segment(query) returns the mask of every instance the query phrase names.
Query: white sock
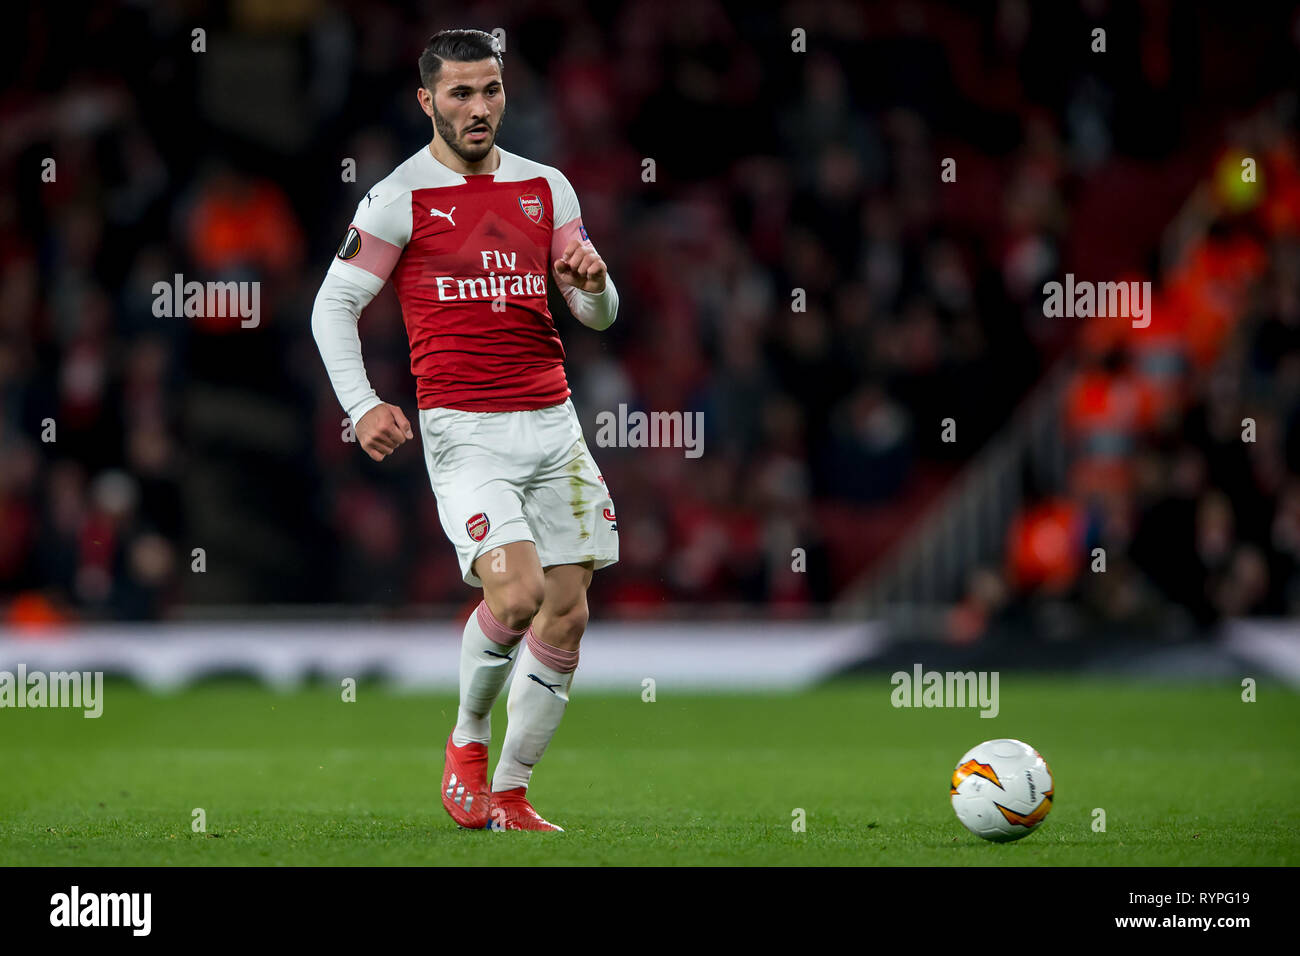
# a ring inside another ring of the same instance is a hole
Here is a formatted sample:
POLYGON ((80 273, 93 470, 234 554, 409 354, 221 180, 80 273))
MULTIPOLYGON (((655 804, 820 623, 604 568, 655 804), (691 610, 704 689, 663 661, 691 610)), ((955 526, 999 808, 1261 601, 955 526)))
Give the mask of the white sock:
POLYGON ((519 652, 520 662, 514 673, 508 698, 508 726, 492 783, 492 791, 497 792, 528 786, 533 768, 540 760, 560 723, 567 705, 578 653, 541 645, 540 650, 552 663, 542 663, 533 651, 538 641, 530 630, 519 652), (568 671, 555 670, 554 664, 571 667, 568 671))
POLYGON ((460 667, 460 700, 457 723, 452 735, 452 743, 459 748, 471 742, 489 744, 491 735, 490 724, 491 709, 504 685, 521 650, 520 644, 524 631, 511 631, 495 619, 483 601, 466 622, 462 641, 460 667), (487 635, 484 630, 490 631, 496 639, 487 635))

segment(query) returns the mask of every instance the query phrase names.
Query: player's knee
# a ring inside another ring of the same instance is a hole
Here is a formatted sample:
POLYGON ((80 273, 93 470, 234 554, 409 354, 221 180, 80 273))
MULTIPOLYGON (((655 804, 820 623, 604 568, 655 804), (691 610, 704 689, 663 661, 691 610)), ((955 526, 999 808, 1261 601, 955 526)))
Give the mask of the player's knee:
POLYGON ((504 587, 501 594, 503 625, 514 630, 521 630, 529 625, 540 608, 544 597, 544 582, 540 579, 536 581, 524 580, 512 582, 504 587))
POLYGON ((585 631, 589 616, 586 601, 582 600, 554 617, 549 624, 547 636, 554 639, 555 646, 570 648, 576 647, 585 631))

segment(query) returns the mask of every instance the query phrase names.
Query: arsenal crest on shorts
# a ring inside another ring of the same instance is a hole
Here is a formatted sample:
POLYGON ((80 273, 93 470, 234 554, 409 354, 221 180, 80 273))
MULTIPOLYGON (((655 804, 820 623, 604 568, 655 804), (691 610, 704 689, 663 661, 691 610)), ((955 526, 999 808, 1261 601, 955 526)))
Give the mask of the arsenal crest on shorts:
POLYGON ((540 198, 534 194, 528 194, 519 196, 519 203, 523 212, 530 220, 536 224, 540 224, 544 211, 544 207, 540 198))
POLYGON ((489 520, 485 513, 477 513, 469 518, 466 523, 467 534, 476 542, 481 542, 488 532, 490 525, 489 520))

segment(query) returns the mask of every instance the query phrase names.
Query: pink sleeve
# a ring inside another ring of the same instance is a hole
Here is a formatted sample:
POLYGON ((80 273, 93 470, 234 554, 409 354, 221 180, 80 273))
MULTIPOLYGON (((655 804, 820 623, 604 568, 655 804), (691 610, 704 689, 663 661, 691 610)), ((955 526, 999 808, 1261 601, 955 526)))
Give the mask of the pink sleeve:
POLYGON ((350 233, 339 252, 338 258, 369 273, 382 281, 387 280, 402 252, 400 247, 353 225, 349 233, 355 232, 355 238, 350 233), (348 251, 352 255, 345 255, 348 251))
POLYGON ((551 261, 552 265, 561 258, 570 240, 576 238, 583 242, 590 242, 580 216, 574 218, 564 225, 553 230, 551 249, 551 261))

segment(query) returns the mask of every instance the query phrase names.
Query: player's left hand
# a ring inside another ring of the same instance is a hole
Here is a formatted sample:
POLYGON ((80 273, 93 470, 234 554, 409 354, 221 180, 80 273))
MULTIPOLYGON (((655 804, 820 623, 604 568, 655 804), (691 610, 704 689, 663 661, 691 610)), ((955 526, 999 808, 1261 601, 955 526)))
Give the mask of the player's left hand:
POLYGON ((607 270, 606 265, 592 243, 573 238, 569 242, 562 257, 554 262, 554 266, 558 282, 569 284, 585 292, 600 293, 605 289, 607 270))

